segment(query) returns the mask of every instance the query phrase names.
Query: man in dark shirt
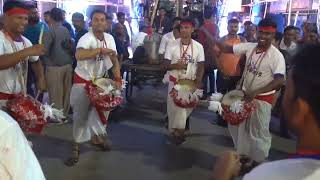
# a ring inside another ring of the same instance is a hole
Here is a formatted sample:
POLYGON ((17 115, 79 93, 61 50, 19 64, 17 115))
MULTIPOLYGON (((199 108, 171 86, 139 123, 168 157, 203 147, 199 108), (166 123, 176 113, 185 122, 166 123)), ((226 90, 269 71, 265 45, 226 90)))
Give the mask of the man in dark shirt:
POLYGON ((71 38, 75 39, 75 35, 72 27, 66 20, 66 11, 64 10, 62 10, 63 14, 63 21, 62 25, 67 28, 70 34, 71 38))
POLYGON ((166 9, 162 7, 159 10, 159 16, 155 18, 154 27, 155 25, 156 31, 160 34, 165 34, 169 32, 170 32, 171 28, 171 21, 169 17, 167 15, 166 9))
POLYGON ((83 14, 77 12, 72 15, 72 23, 75 29, 75 44, 76 46, 78 42, 81 37, 89 31, 85 28, 85 23, 83 14))

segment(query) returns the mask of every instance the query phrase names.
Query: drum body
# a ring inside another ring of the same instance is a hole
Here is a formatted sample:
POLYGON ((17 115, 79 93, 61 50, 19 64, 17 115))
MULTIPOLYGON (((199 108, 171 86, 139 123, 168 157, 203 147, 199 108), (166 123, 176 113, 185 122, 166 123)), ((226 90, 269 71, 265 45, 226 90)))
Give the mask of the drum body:
POLYGON ((244 100, 244 92, 239 90, 234 90, 229 92, 223 97, 222 101, 223 115, 223 119, 232 125, 238 125, 247 120, 251 117, 251 115, 256 109, 256 103, 253 101, 249 102, 249 101, 244 100), (242 107, 238 107, 241 109, 239 112, 235 112, 231 107, 236 102, 242 107))

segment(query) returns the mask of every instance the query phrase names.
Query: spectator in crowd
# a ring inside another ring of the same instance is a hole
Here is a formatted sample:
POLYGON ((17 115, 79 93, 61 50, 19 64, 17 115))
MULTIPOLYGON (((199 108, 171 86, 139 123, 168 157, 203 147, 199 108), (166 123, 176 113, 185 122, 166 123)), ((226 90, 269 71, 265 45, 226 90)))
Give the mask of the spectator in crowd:
MULTIPOLYGON (((125 36, 122 43, 123 45, 124 52, 123 53, 123 58, 126 59, 129 57, 128 48, 130 44, 130 39, 127 28, 126 29, 125 23, 126 17, 125 19, 125 14, 122 12, 118 12, 117 15, 118 23, 115 24, 113 30, 113 34, 115 38, 117 33, 116 31, 120 32, 120 28, 124 30, 124 36, 125 36), (119 24, 121 25, 118 25, 119 24)), ((115 41, 117 41, 116 38, 115 41)))
MULTIPOLYGON (((46 24, 40 21, 39 13, 37 7, 33 6, 35 5, 30 5, 29 7, 28 24, 24 32, 24 36, 30 40, 33 45, 39 44, 39 43, 39 39, 40 35, 42 29, 45 33, 46 32, 48 31, 48 28, 46 24)), ((28 68, 27 83, 27 93, 35 98, 37 94, 35 84, 36 84, 35 75, 32 69, 30 68, 28 68), (34 85, 34 89, 33 87, 34 85)), ((42 94, 40 98, 39 96, 39 100, 42 101, 42 94)), ((31 62, 29 62, 29 67, 31 67, 31 62)), ((40 43, 44 43, 42 42, 40 42, 40 43)))
POLYGON ((125 26, 120 23, 118 23, 115 25, 114 34, 114 41, 115 39, 116 46, 118 57, 119 63, 121 68, 121 66, 122 62, 129 57, 129 55, 126 42, 125 26))
POLYGON ((75 29, 75 44, 76 46, 78 42, 81 37, 89 31, 85 28, 85 23, 83 14, 77 12, 72 15, 72 23, 75 29))
POLYGON ((110 34, 112 34, 112 26, 113 20, 112 16, 107 15, 106 18, 106 24, 107 22, 106 28, 106 32, 110 34))
POLYGON ((279 49, 283 50, 287 52, 291 55, 293 55, 295 53, 297 46, 296 42, 295 44, 296 34, 296 30, 294 26, 287 26, 284 30, 284 34, 283 38, 280 43, 279 48, 279 49))
POLYGON ((250 26, 255 25, 250 21, 245 21, 244 24, 244 31, 242 33, 238 34, 243 37, 246 37, 249 30, 250 26))
POLYGON ((162 37, 160 45, 159 50, 160 59, 163 60, 165 52, 166 52, 167 48, 169 48, 171 43, 177 39, 180 38, 180 32, 179 30, 181 18, 177 17, 173 19, 173 27, 172 25, 173 31, 170 32, 166 34, 162 37))
POLYGON ((312 29, 307 33, 305 40, 305 42, 303 43, 308 44, 319 44, 319 37, 317 28, 316 27, 312 29))
POLYGON ((147 30, 148 26, 142 25, 140 26, 139 27, 139 33, 133 37, 132 41, 132 45, 131 45, 133 53, 134 54, 136 49, 140 46, 143 46, 144 41, 145 37, 149 34, 147 34, 147 30))
POLYGON ((249 42, 256 43, 257 41, 256 35, 257 29, 256 25, 252 24, 249 26, 247 26, 247 31, 244 37, 248 43, 249 42))
POLYGON ((67 122, 68 115, 70 106, 70 92, 72 84, 73 69, 72 67, 73 59, 72 57, 74 53, 72 50, 74 49, 74 43, 71 38, 68 30, 62 25, 63 20, 63 11, 58 8, 53 8, 51 11, 52 26, 46 34, 45 32, 44 40, 44 44, 47 51, 46 67, 46 77, 49 97, 51 105, 53 103, 56 109, 62 109, 66 118, 63 122, 67 122))
MULTIPOLYGON (((290 128, 297 136, 297 148, 296 153, 291 155, 288 159, 280 160, 272 162, 264 163, 254 169, 244 176, 243 180, 269 179, 276 180, 295 180, 309 179, 315 180, 320 178, 319 173, 314 174, 314 172, 319 171, 320 163, 320 141, 317 140, 320 138, 320 98, 319 93, 315 93, 315 89, 320 89, 320 83, 318 79, 320 75, 319 67, 320 69, 320 53, 319 55, 320 45, 310 45, 305 47, 293 57, 293 67, 290 71, 286 85, 287 87, 285 91, 284 99, 282 105, 285 117, 290 128)), ((221 180, 229 180, 238 175, 242 165, 241 162, 241 156, 235 152, 226 152, 220 157, 214 167, 213 173, 214 179, 221 180)))
POLYGON ((46 11, 45 13, 44 11, 44 20, 47 25, 47 26, 51 26, 51 22, 50 11, 46 11))
POLYGON ((159 34, 165 34, 169 32, 170 32, 171 27, 171 23, 170 19, 167 15, 167 12, 165 8, 161 7, 159 10, 159 16, 156 17, 154 22, 154 26, 156 30, 159 34))
POLYGON ((215 88, 215 78, 214 71, 217 67, 216 66, 217 57, 213 50, 214 45, 213 41, 209 38, 206 36, 212 36, 213 39, 217 39, 219 36, 219 30, 217 26, 213 21, 213 10, 212 8, 207 6, 204 10, 204 22, 199 31, 198 38, 198 40, 202 45, 204 49, 205 57, 205 64, 204 85, 204 89, 205 95, 209 95, 214 92, 215 88), (207 81, 209 77, 209 85, 210 83, 209 91, 207 91, 208 87, 207 86, 207 81))
POLYGON ((62 25, 65 27, 66 27, 70 34, 71 38, 75 39, 75 34, 71 25, 66 20, 66 11, 64 10, 62 10, 63 14, 63 21, 62 25))
MULTIPOLYGON (((241 56, 230 53, 218 53, 218 59, 217 63, 218 69, 218 77, 217 81, 218 91, 224 94, 227 92, 236 88, 236 85, 240 78, 241 74, 241 68, 240 63, 241 56)), ((239 29, 239 21, 236 19, 230 19, 228 22, 228 35, 225 36, 221 38, 221 41, 229 45, 235 45, 245 41, 245 39, 237 34, 237 33, 239 29)))
POLYGON ((298 43, 297 42, 301 39, 301 29, 297 27, 294 27, 296 34, 296 38, 295 36, 294 42, 298 43))

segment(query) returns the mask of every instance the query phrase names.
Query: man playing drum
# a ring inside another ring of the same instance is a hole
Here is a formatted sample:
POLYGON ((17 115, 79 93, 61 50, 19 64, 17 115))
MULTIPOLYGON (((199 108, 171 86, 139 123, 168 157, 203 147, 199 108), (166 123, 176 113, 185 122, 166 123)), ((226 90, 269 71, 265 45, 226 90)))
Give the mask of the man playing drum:
MULTIPOLYGON (((194 24, 192 20, 188 19, 181 20, 181 24, 180 34, 181 38, 173 42, 172 43, 165 53, 166 67, 168 71, 169 79, 169 87, 168 91, 170 92, 173 88, 176 82, 183 79, 186 79, 194 81, 195 86, 200 89, 202 81, 202 77, 204 72, 204 51, 202 45, 191 38, 191 34, 193 33, 194 29, 194 24), (189 63, 195 64, 193 73, 187 74, 187 67, 189 63)), ((185 141, 185 133, 186 121, 194 108, 183 108, 176 105, 170 95, 168 95, 167 104, 167 110, 169 122, 169 131, 173 134, 173 139, 176 144, 180 144, 185 141)))
POLYGON ((245 100, 252 101, 256 104, 257 108, 250 116, 252 117, 236 126, 229 125, 229 130, 233 139, 236 150, 240 154, 249 156, 253 160, 257 162, 263 162, 268 156, 271 145, 271 135, 269 131, 269 126, 271 115, 272 104, 275 92, 278 89, 284 84, 285 78, 285 61, 283 56, 278 49, 277 49, 271 44, 276 32, 276 24, 267 18, 260 21, 258 28, 258 43, 242 43, 237 45, 231 46, 217 42, 217 45, 225 52, 232 52, 236 54, 242 54, 246 55, 246 65, 241 79, 239 88, 245 92, 245 100))
POLYGON ((118 89, 121 89, 121 82, 119 62, 118 62, 115 42, 113 38, 110 34, 105 33, 105 30, 107 21, 105 11, 96 10, 91 14, 92 24, 92 33, 91 31, 81 37, 77 45, 76 57, 78 62, 75 71, 73 88, 72 86, 70 99, 73 110, 73 135, 74 141, 72 157, 64 163, 69 166, 72 166, 78 162, 79 156, 79 144, 87 141, 92 140, 92 144, 101 148, 102 151, 110 150, 111 144, 107 141, 106 128, 101 119, 107 119, 109 112, 103 113, 101 114, 99 110, 91 105, 85 89, 86 84, 91 82, 91 80, 102 78, 104 77, 108 70, 112 68, 113 75, 118 89))

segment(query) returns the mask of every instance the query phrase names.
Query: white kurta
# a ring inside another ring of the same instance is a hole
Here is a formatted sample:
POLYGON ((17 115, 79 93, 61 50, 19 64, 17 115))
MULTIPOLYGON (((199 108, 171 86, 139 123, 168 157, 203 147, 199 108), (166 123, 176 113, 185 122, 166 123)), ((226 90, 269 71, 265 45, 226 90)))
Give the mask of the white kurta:
MULTIPOLYGON (((91 105, 86 92, 84 88, 85 84, 74 84, 71 90, 70 103, 73 109, 73 135, 75 142, 80 143, 85 142, 90 140, 93 135, 106 135, 106 128, 101 122, 95 107, 91 106, 91 105)), ((95 77, 98 78, 102 78, 113 65, 109 57, 106 56, 101 59, 98 58, 79 61, 75 70, 75 73, 83 79, 87 80, 91 80, 95 77)), ((78 43, 77 48, 90 49, 106 47, 115 51, 116 53, 116 47, 115 42, 113 38, 110 34, 104 33, 105 42, 96 39, 92 32, 89 32, 80 39, 78 43)), ((109 112, 105 112, 106 119, 108 119, 109 112)))
MULTIPOLYGON (((167 110, 169 122, 169 131, 172 131, 174 129, 185 129, 186 123, 187 118, 188 118, 193 110, 192 108, 182 108, 175 105, 172 98, 171 98, 169 94, 168 94, 167 101, 167 110)), ((179 63, 181 56, 180 50, 181 46, 181 39, 176 39, 178 40, 174 41, 166 51, 165 55, 165 59, 171 61, 171 64, 179 63)), ((204 62, 204 53, 203 48, 201 44, 193 40, 192 41, 192 46, 189 47, 186 53, 194 60, 195 64, 199 63, 204 62)), ((192 80, 195 80, 196 76, 196 72, 195 72, 189 77, 187 77, 186 70, 173 70, 166 73, 178 79, 184 79, 188 78, 192 80)), ((169 82, 168 91, 168 93, 171 91, 174 85, 173 82, 169 82)))
POLYGON ((22 131, 16 121, 6 113, 0 110, 0 179, 3 180, 45 180, 45 177, 43 173, 40 165, 29 144, 22 131))
POLYGON ((320 178, 320 173, 319 175, 320 167, 320 161, 318 160, 308 159, 304 159, 300 158, 302 159, 290 159, 282 160, 266 163, 264 163, 255 168, 250 172, 244 176, 243 180, 258 180, 262 179, 269 180, 319 180, 320 178))
MULTIPOLYGON (((22 90, 22 86, 19 79, 19 72, 22 68, 21 63, 18 63, 18 64, 12 67, 2 70, 0 70, 0 92, 2 93, 11 94, 20 93, 22 90)), ((1 30, 0 33, 0 55, 9 54, 15 53, 15 49, 12 46, 9 40, 1 30)), ((22 35, 23 42, 18 42, 14 41, 14 44, 17 49, 16 50, 19 51, 32 46, 32 44, 28 39, 23 36, 22 35)), ((35 62, 40 58, 37 56, 34 56, 26 58, 31 62, 35 62)), ((0 109, 3 109, 6 103, 6 100, 0 100, 0 109)))
MULTIPOLYGON (((254 160, 258 162, 265 160, 268 156, 271 145, 271 135, 269 131, 269 125, 271 118, 271 113, 272 105, 264 101, 256 100, 257 110, 252 114, 250 119, 242 123, 238 126, 229 125, 229 130, 233 140, 236 149, 238 153, 247 155, 254 160)), ((256 43, 240 43, 242 44, 235 45, 233 49, 234 53, 239 54, 245 54, 247 58, 244 74, 245 76, 242 90, 247 91, 252 91, 264 87, 273 81, 275 75, 281 75, 285 76, 285 61, 281 53, 273 45, 269 48, 261 62, 260 66, 258 66, 259 62, 256 62, 264 55, 253 53, 252 59, 248 59, 257 45, 256 43)), ((276 91, 272 91, 259 95, 269 95, 274 93, 276 91)))

